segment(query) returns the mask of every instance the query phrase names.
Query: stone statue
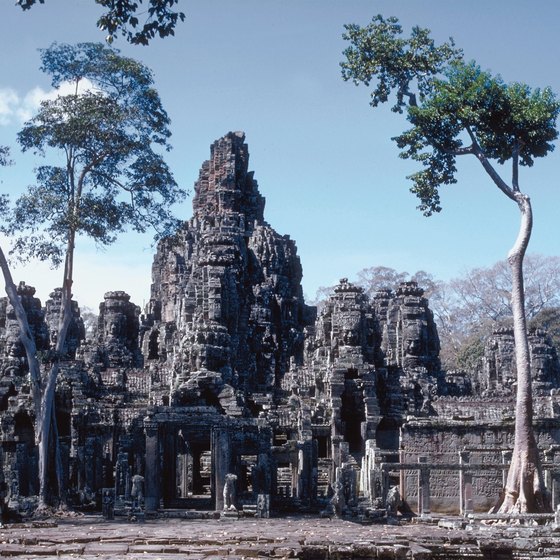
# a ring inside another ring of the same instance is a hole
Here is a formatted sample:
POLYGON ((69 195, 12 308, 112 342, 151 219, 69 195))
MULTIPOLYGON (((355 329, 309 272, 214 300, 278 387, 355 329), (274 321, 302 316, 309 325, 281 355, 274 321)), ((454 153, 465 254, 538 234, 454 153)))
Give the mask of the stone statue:
POLYGON ((223 490, 224 506, 224 511, 236 511, 235 502, 235 485, 238 477, 234 474, 228 473, 225 477, 225 481, 223 490))
POLYGON ((105 520, 114 520, 114 501, 115 503, 114 494, 114 488, 103 488, 102 507, 102 514, 105 520))
POLYGON ((345 507, 344 490, 344 486, 343 482, 339 479, 337 479, 334 485, 334 493, 330 501, 331 511, 333 511, 336 517, 341 517, 345 507))
POLYGON ((389 489, 385 506, 388 518, 396 518, 399 512, 403 517, 413 517, 415 515, 406 501, 401 498, 400 492, 398 486, 394 486, 389 489))
POLYGON ((144 499, 144 490, 143 486, 144 482, 144 477, 137 474, 132 477, 132 484, 131 495, 133 502, 133 507, 139 508, 142 506, 144 499))
POLYGON ((270 518, 270 494, 259 494, 257 498, 257 518, 270 518))
POLYGON ((387 513, 387 517, 396 517, 398 512, 399 507, 401 502, 401 498, 400 493, 398 487, 394 486, 390 488, 387 496, 387 500, 385 506, 387 513))

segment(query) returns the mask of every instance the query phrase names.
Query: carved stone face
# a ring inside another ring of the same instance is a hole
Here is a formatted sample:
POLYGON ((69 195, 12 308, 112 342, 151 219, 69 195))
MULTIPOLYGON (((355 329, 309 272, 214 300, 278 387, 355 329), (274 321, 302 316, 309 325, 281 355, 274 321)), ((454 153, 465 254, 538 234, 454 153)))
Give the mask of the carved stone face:
POLYGON ((125 318, 121 316, 117 316, 111 318, 107 327, 107 331, 108 338, 115 339, 119 339, 125 337, 125 318))
POLYGON ((355 330, 351 329, 347 329, 344 333, 343 340, 344 340, 344 344, 348 346, 354 346, 358 344, 359 342, 359 338, 358 334, 355 330))
POLYGON ((9 357, 21 357, 23 354, 23 348, 21 344, 18 340, 12 340, 7 340, 6 352, 9 357))

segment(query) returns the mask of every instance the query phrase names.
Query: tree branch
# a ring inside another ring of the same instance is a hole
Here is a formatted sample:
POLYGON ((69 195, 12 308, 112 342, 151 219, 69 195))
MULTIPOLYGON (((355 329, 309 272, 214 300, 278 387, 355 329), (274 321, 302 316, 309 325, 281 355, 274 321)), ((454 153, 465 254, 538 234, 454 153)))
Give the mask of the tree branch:
POLYGON ((481 163, 487 173, 496 185, 507 197, 516 202, 517 201, 514 190, 507 185, 500 176, 495 169, 494 169, 481 148, 475 135, 468 125, 466 129, 472 141, 472 145, 473 153, 481 163))
POLYGON ((519 172, 519 162, 520 142, 516 137, 514 144, 513 151, 512 156, 513 154, 512 161, 512 186, 514 191, 519 192, 518 174, 519 172))
POLYGON ((455 156, 468 155, 474 155, 475 153, 475 149, 473 145, 470 146, 461 148, 460 148, 454 151, 453 151, 448 152, 455 156))
POLYGON ((134 192, 132 191, 134 190, 126 186, 122 183, 113 177, 99 170, 94 170, 93 173, 98 175, 125 191, 130 193, 134 192))

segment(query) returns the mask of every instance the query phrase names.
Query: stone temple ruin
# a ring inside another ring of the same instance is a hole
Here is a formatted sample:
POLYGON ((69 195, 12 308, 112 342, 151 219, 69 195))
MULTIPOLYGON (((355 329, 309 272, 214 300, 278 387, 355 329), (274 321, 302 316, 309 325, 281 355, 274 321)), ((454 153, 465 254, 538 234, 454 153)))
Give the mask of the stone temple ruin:
MULTIPOLYGON (((293 239, 277 233, 264 219, 265 202, 248 167, 248 150, 242 133, 230 133, 213 144, 196 183, 192 218, 184 223, 174 237, 161 241, 154 258, 150 301, 143 314, 124 291, 105 293, 95 335, 87 339, 77 303, 56 395, 56 411, 66 485, 61 491, 73 506, 101 505, 105 495, 113 496, 115 509, 123 508, 143 494, 145 510, 213 510, 266 517, 292 511, 375 518, 376 512, 393 508, 426 515, 433 511, 460 513, 489 510, 500 492, 512 449, 515 372, 512 331, 497 330, 486 346, 482 368, 469 374, 441 371, 437 330, 423 290, 412 281, 379 292, 370 301, 360 288, 342 279, 320 312, 304 303, 301 286, 302 268, 293 239)), ((26 365, 13 310, 4 297, 0 302, 0 474, 5 505, 22 511, 38 492, 34 416, 26 365)), ((544 332, 531 332, 537 436, 554 505, 560 503, 556 456, 560 447, 560 368, 557 353, 544 332)), ((40 352, 48 354, 61 296, 56 289, 43 308, 32 288, 22 283, 18 288, 40 352)))

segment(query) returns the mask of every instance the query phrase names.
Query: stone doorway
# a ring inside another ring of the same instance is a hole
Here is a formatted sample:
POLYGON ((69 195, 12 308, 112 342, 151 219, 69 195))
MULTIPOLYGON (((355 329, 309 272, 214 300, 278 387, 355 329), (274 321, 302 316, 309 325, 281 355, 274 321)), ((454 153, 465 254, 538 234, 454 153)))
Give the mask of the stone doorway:
POLYGON ((362 425, 365 420, 365 409, 363 392, 360 379, 357 370, 350 368, 345 372, 344 385, 344 390, 341 397, 342 402, 340 419, 341 418, 343 429, 343 436, 349 447, 350 454, 362 454, 364 451, 364 441, 362 435, 362 425))
POLYGON ((163 489, 163 503, 165 508, 207 510, 214 509, 214 497, 211 483, 212 477, 212 458, 209 433, 201 434, 189 433, 187 428, 178 427, 166 434, 164 447, 162 479, 163 489))

